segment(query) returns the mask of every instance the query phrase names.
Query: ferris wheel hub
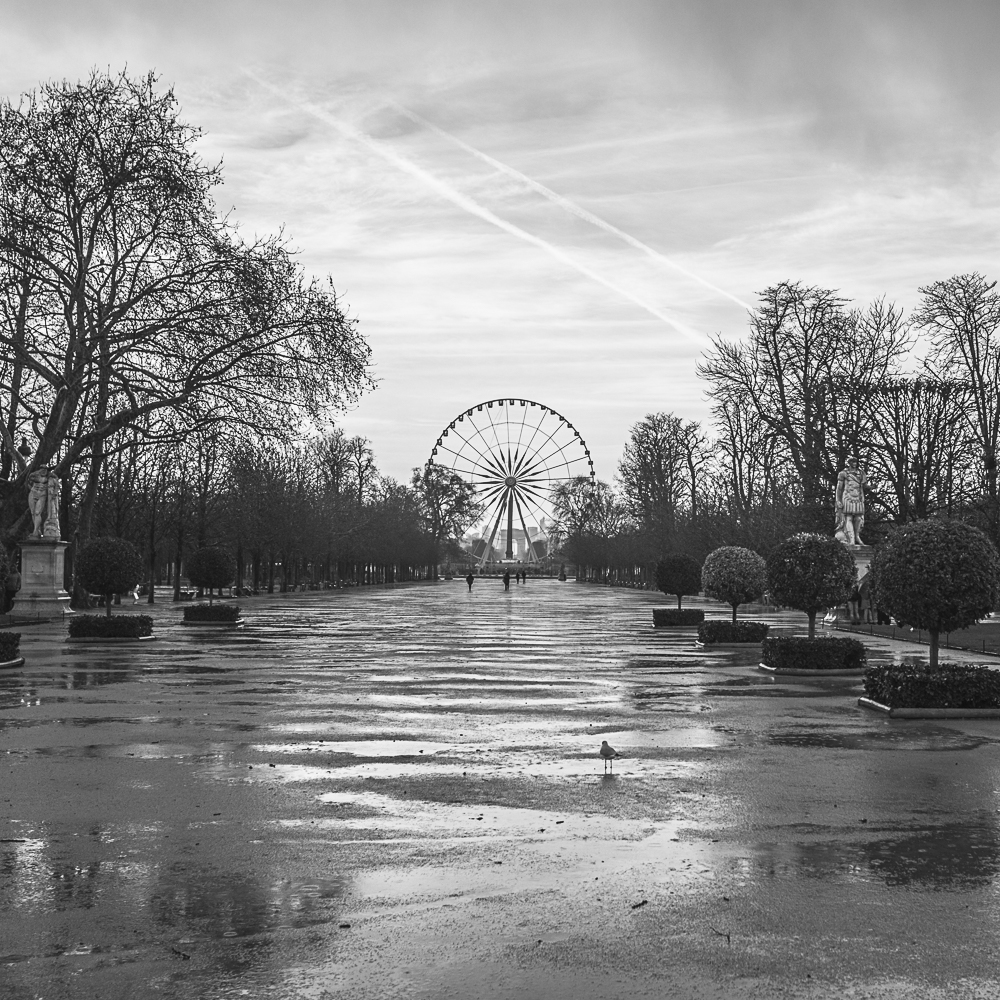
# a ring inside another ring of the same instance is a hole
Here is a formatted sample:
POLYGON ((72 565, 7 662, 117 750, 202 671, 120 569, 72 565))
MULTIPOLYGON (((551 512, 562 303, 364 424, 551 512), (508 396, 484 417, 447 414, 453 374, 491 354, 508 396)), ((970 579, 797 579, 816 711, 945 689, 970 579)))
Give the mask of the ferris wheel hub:
POLYGON ((505 478, 504 482, 507 487, 512 487, 517 485, 517 481, 515 477, 509 476, 505 478))

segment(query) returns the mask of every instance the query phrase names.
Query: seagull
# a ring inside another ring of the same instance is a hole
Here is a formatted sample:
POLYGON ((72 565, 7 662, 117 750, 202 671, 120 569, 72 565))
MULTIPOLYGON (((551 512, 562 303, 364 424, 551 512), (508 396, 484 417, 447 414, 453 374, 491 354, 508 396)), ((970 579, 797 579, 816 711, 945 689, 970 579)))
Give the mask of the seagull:
POLYGON ((613 760, 621 756, 617 751, 608 744, 606 740, 603 739, 600 750, 600 755, 603 759, 605 764, 605 774, 607 772, 609 761, 611 764, 611 770, 613 774, 613 760))

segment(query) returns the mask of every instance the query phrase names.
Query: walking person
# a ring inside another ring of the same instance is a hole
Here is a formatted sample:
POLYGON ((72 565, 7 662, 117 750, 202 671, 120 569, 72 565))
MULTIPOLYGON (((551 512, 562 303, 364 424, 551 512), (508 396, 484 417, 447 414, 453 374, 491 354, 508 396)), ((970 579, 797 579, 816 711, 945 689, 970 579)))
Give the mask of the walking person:
POLYGON ((466 578, 465 578, 468 585, 468 589, 470 593, 471 593, 475 579, 473 573, 470 571, 466 578))
POLYGON ((503 582, 505 591, 509 591, 510 579, 510 575, 509 570, 506 570, 503 575, 503 582))

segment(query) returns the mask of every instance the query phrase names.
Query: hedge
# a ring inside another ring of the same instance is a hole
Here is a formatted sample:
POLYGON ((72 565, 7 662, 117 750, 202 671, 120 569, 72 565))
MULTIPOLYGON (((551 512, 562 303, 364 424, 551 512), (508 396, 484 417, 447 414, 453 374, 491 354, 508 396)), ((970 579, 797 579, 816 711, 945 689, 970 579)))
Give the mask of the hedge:
POLYGON ((770 627, 769 623, 750 621, 740 621, 734 622, 718 619, 712 619, 701 623, 698 628, 698 637, 701 642, 706 643, 722 642, 726 643, 739 642, 758 642, 763 641, 770 627))
POLYGON ((767 666, 778 669, 839 670, 860 670, 865 667, 867 652, 862 641, 849 638, 813 638, 781 636, 765 639, 762 648, 762 662, 767 666))
POLYGON ((863 676, 866 697, 892 708, 1000 708, 1000 672, 983 665, 953 664, 932 668, 924 663, 905 663, 870 667, 863 676))
POLYGON ((670 625, 700 625, 705 619, 705 612, 700 608, 653 608, 653 624, 658 628, 670 625))
POLYGON ((659 627, 700 625, 704 620, 705 614, 703 609, 683 609, 655 608, 653 612, 654 626, 659 627))
POLYGON ((241 609, 239 605, 229 604, 209 605, 200 604, 184 607, 184 621, 236 622, 240 617, 241 609))
POLYGON ((136 638, 153 635, 153 619, 147 615, 120 615, 109 617, 98 615, 84 615, 80 614, 69 619, 69 636, 75 638, 91 637, 96 638, 136 638))
POLYGON ((1 631, 0 634, 0 662, 7 662, 19 658, 19 645, 22 633, 1 631))

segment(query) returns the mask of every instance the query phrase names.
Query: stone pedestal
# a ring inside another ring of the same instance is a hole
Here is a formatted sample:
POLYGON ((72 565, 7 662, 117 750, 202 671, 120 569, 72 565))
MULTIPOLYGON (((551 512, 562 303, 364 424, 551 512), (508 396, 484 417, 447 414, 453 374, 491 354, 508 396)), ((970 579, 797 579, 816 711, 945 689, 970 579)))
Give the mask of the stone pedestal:
POLYGON ((13 611, 14 615, 28 615, 46 618, 58 618, 69 610, 70 596, 63 588, 65 550, 68 543, 57 539, 43 538, 36 539, 30 538, 21 543, 21 588, 16 596, 13 611))

